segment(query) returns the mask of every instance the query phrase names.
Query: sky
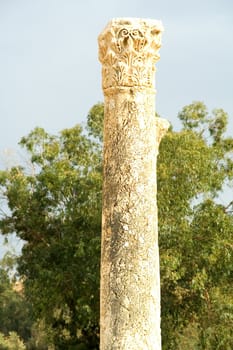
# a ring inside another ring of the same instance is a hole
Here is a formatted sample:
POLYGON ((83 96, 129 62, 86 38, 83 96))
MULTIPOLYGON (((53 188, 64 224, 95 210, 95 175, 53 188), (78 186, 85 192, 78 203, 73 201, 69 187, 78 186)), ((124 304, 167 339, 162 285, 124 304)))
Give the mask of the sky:
POLYGON ((186 105, 194 101, 203 101, 210 111, 214 108, 223 108, 229 115, 230 122, 228 133, 233 136, 233 2, 229 0, 115 0, 0 0, 0 155, 0 169, 4 168, 10 160, 14 162, 15 155, 18 151, 18 141, 37 126, 45 128, 49 133, 56 133, 65 128, 73 127, 77 123, 85 124, 87 113, 96 102, 103 101, 103 94, 101 88, 101 66, 98 60, 98 50, 97 37, 111 19, 117 17, 130 17, 151 18, 161 20, 165 29, 162 40, 161 59, 157 64, 156 83, 157 92, 156 101, 157 112, 172 123, 177 130, 180 124, 177 118, 178 112, 186 105))

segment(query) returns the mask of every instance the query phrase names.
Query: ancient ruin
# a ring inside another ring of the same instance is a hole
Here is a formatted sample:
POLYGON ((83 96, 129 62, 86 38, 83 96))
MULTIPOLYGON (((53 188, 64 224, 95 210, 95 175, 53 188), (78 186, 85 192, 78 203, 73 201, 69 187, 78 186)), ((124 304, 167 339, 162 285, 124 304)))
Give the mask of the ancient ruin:
POLYGON ((99 36, 99 58, 102 65, 102 81, 105 103, 104 132, 104 173, 102 229, 101 278, 101 289, 100 350, 161 350, 160 322, 160 285, 156 191, 156 163, 159 144, 169 125, 167 121, 160 118, 155 117, 155 64, 159 58, 159 49, 161 45, 161 34, 163 30, 161 22, 147 19, 119 18, 111 21, 99 36))

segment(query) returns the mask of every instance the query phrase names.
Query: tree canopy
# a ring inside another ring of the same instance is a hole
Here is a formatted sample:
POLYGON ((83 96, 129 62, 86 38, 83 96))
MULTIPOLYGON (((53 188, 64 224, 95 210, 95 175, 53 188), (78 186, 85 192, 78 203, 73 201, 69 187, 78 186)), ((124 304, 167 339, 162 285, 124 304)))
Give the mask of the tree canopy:
POLYGON ((21 292, 21 288, 17 288, 19 284, 12 273, 12 268, 15 260, 14 256, 7 253, 0 262, 0 335, 0 349, 12 350, 15 349, 25 349, 23 343, 21 339, 28 340, 31 335, 32 317, 30 316, 31 310, 31 306, 25 299, 21 292))
MULTIPOLYGON (((10 211, 1 215, 0 222, 0 229, 3 234, 14 233, 26 242, 17 262, 19 274, 23 280, 25 298, 31 303, 34 319, 43 321, 49 331, 56 349, 98 349, 100 236, 101 224, 102 152, 103 126, 103 104, 97 104, 91 109, 87 119, 87 126, 84 130, 80 125, 64 130, 58 135, 51 135, 41 128, 36 128, 27 136, 21 139, 20 144, 27 152, 30 160, 29 164, 16 166, 0 172, 1 195, 5 198, 10 211)), ((182 123, 182 129, 178 132, 170 130, 161 142, 157 168, 158 185, 159 235, 161 274, 162 316, 162 337, 164 350, 187 348, 205 350, 229 350, 233 348, 233 309, 233 299, 231 291, 233 267, 232 261, 233 253, 232 239, 233 231, 233 203, 221 203, 218 196, 233 179, 233 138, 226 136, 228 115, 222 109, 216 109, 210 114, 203 102, 196 102, 184 107, 178 116, 182 123)))

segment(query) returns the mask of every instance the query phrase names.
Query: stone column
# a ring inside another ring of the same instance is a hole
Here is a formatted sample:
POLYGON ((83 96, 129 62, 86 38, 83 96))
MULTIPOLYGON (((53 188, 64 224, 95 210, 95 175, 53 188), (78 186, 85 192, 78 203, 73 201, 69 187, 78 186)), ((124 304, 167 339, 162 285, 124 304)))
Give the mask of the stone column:
POLYGON ((128 18, 119 18, 111 21, 99 36, 99 57, 102 67, 103 90, 105 101, 104 134, 104 174, 103 197, 102 231, 101 273, 100 350, 161 350, 160 322, 160 285, 156 194, 156 160, 160 140, 168 128, 168 122, 155 117, 155 90, 154 85, 155 63, 159 58, 158 52, 161 42, 162 25, 160 21, 128 18))

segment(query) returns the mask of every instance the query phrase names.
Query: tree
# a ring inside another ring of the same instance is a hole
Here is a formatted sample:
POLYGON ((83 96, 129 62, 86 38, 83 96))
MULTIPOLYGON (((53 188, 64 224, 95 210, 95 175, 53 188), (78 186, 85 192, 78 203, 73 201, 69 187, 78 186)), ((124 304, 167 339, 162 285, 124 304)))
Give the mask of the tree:
POLYGON ((11 214, 2 218, 0 226, 3 233, 15 232, 25 243, 21 256, 18 260, 18 270, 23 277, 26 297, 32 302, 35 319, 40 318, 53 329, 54 343, 57 349, 72 348, 78 349, 78 345, 85 344, 88 349, 95 348, 98 341, 99 260, 101 197, 101 149, 99 143, 94 141, 89 127, 90 137, 83 133, 80 125, 73 128, 63 130, 59 136, 50 136, 43 129, 37 128, 27 137, 22 139, 20 144, 29 152, 31 160, 30 169, 19 166, 1 173, 1 183, 6 196, 11 214))
POLYGON ((16 282, 13 275, 10 278, 10 273, 12 265, 14 261, 14 257, 8 254, 7 253, 0 262, 0 306, 1 304, 0 313, 0 333, 6 337, 12 332, 12 336, 8 339, 17 339, 13 335, 17 335, 25 342, 30 338, 31 334, 32 319, 30 316, 30 304, 26 301, 22 292, 17 291, 15 287, 16 286, 16 282))
MULTIPOLYGON (((47 134, 43 129, 37 128, 21 141, 20 145, 27 150, 30 158, 30 166, 17 166, 0 173, 1 193, 6 199, 11 212, 0 217, 0 231, 5 234, 16 232, 17 236, 26 241, 21 255, 18 260, 19 271, 24 280, 25 296, 33 303, 34 317, 43 321, 51 331, 56 349, 98 349, 100 228, 101 224, 101 155, 103 104, 98 104, 92 108, 88 116, 87 129, 83 131, 79 124, 73 128, 64 130, 57 136, 47 134)), ((232 204, 219 203, 218 195, 233 177, 233 139, 225 135, 227 124, 227 114, 222 110, 216 110, 210 115, 202 102, 196 102, 184 108, 178 115, 184 126, 178 133, 171 129, 162 141, 158 161, 158 195, 162 304, 162 337, 164 350, 187 348, 202 350, 218 349, 227 350, 232 348, 232 336, 233 322, 231 285, 232 281, 232 237, 233 227, 232 204)))
POLYGON ((0 335, 0 349, 3 350, 26 350, 26 348, 23 342, 15 332, 11 332, 10 331, 9 336, 4 336, 1 332, 0 335))
POLYGON ((159 218, 162 302, 162 319, 163 349, 176 349, 185 335, 186 347, 193 349, 193 345, 187 347, 187 340, 191 338, 191 329, 196 330, 196 349, 232 349, 232 331, 233 321, 231 287, 232 279, 232 239, 233 227, 232 204, 223 206, 218 200, 218 196, 226 183, 233 179, 233 139, 224 135, 227 124, 227 114, 222 110, 215 110, 210 117, 204 103, 197 102, 183 108, 178 117, 183 121, 183 129, 178 133, 170 131, 161 144, 158 166, 158 196, 159 218))

